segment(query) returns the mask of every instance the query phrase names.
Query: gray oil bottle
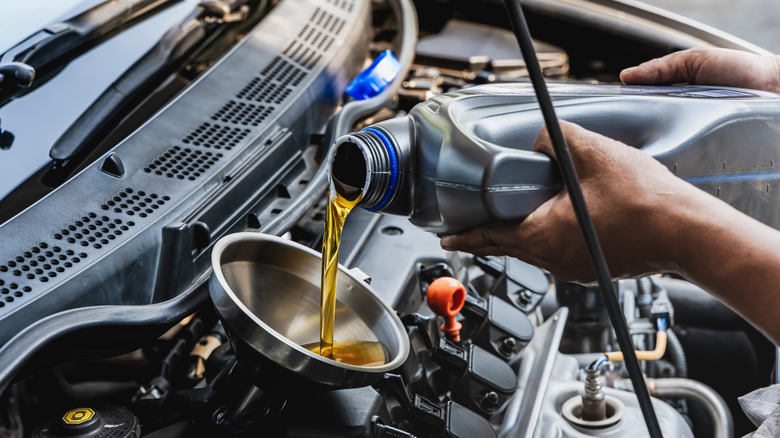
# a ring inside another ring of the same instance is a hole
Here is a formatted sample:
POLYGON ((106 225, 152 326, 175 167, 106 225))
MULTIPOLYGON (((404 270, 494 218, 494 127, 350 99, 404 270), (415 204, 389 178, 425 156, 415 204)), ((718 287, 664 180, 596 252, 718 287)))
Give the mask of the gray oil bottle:
MULTIPOLYGON (((436 233, 450 233, 497 221, 523 218, 562 188, 556 165, 547 156, 530 151, 543 122, 530 84, 479 86, 435 97, 416 106, 407 116, 384 121, 338 139, 331 151, 329 179, 335 190, 348 199, 362 197, 358 205, 369 210, 407 216, 414 225, 436 233)), ((776 167, 780 165, 780 96, 757 91, 716 87, 642 87, 554 84, 549 87, 559 117, 638 148, 659 160, 678 176, 775 228, 780 228, 780 173, 776 167)))

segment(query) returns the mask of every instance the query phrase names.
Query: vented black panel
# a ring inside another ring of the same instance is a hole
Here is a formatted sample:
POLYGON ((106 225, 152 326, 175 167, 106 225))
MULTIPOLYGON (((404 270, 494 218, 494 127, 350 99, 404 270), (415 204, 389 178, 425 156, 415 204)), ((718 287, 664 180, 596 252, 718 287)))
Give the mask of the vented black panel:
MULTIPOLYGON (((306 77, 308 72, 315 68, 320 62, 324 54, 330 51, 336 39, 344 29, 347 21, 319 7, 311 14, 308 22, 298 32, 296 38, 288 43, 282 53, 260 71, 259 76, 253 78, 236 94, 236 98, 256 102, 271 104, 279 104, 285 101, 292 92, 306 77)), ((351 12, 353 6, 351 1, 339 0, 335 6, 351 12)), ((211 119, 226 122, 231 119, 223 114, 216 118, 211 119)), ((234 107, 241 104, 230 102, 226 106, 234 107)))
POLYGON ((259 126, 271 113, 274 109, 273 107, 253 104, 231 100, 226 104, 211 117, 212 120, 227 123, 243 125, 259 126))
MULTIPOLYGON (((307 70, 309 70, 318 63, 322 55, 317 51, 301 42, 297 40, 290 44, 283 54, 302 67, 307 70)), ((302 71, 297 74, 302 77, 293 77, 290 82, 295 86, 306 74, 302 71)))
MULTIPOLYGON (((215 153, 208 151, 203 151, 192 148, 183 148, 178 146, 174 146, 169 149, 144 167, 144 172, 181 180, 185 179, 193 181, 201 176, 217 162, 223 155, 220 153, 215 153)), ((168 199, 155 199, 151 202, 152 208, 157 209, 153 206, 168 199)))
MULTIPOLYGON (((314 27, 330 33, 337 36, 342 32, 346 23, 345 20, 339 18, 321 8, 317 8, 312 15, 310 19, 310 25, 314 27)), ((314 41, 310 40, 313 34, 309 34, 304 40, 315 46, 318 44, 316 36, 314 41)))
POLYGON ((18 283, 15 282, 7 283, 4 280, 0 279, 0 308, 2 308, 13 303, 15 299, 22 298, 25 293, 33 291, 31 287, 26 285, 20 287, 18 283))
POLYGON ((4 307, 23 297, 24 293, 31 292, 37 277, 42 282, 48 282, 50 277, 54 277, 73 265, 71 257, 76 257, 76 264, 81 260, 71 249, 67 254, 58 246, 52 246, 44 242, 40 242, 0 266, 0 303, 0 307, 4 307))
MULTIPOLYGON (((298 87, 307 75, 305 70, 278 56, 260 73, 260 76, 254 78, 238 92, 236 98, 260 102, 279 104, 285 101, 292 92, 294 88, 298 87)), ((307 70, 317 62, 321 56, 315 51, 307 49, 297 53, 297 62, 307 70)), ((293 46, 288 46, 287 51, 293 52, 293 46)))
POLYGON ((110 151, 122 160, 126 173, 118 179, 101 171, 99 159, 26 210, 0 226, 0 344, 47 315, 76 307, 107 305, 142 305, 169 299, 184 290, 210 267, 209 247, 226 232, 244 230, 248 212, 264 221, 305 186, 298 181, 309 177, 310 166, 302 159, 313 133, 321 133, 338 105, 345 83, 358 72, 367 55, 370 30, 370 3, 342 0, 281 0, 242 41, 131 135, 110 151), (195 234, 205 225, 209 235, 195 234))
POLYGON ((160 196, 155 193, 147 193, 143 191, 136 192, 131 188, 125 188, 99 207, 103 210, 130 216, 136 216, 144 218, 153 213, 164 205, 171 199, 167 196, 160 196))
MULTIPOLYGON (((89 248, 95 250, 100 250, 134 226, 135 222, 131 221, 127 221, 117 218, 112 218, 108 216, 90 212, 79 220, 77 220, 63 228, 52 237, 56 240, 82 248, 89 248)), ((85 253, 82 258, 86 257, 88 253, 85 253)))
POLYGON ((35 291, 37 284, 47 283, 81 263, 90 256, 90 253, 101 249, 134 226, 134 222, 99 215, 95 212, 90 212, 53 233, 54 245, 44 242, 40 242, 0 266, 0 300, 4 303, 1 307, 6 307, 23 297, 24 293, 35 291))
POLYGON ((230 150, 251 133, 251 130, 225 126, 219 124, 205 122, 182 140, 183 144, 208 148, 230 150))
POLYGON ((236 98, 244 98, 248 100, 253 100, 259 102, 278 104, 284 101, 293 90, 281 84, 269 81, 263 81, 259 78, 255 78, 237 94, 236 98))
POLYGON ((328 3, 331 4, 340 9, 349 12, 351 12, 354 7, 354 1, 356 0, 327 0, 328 3))

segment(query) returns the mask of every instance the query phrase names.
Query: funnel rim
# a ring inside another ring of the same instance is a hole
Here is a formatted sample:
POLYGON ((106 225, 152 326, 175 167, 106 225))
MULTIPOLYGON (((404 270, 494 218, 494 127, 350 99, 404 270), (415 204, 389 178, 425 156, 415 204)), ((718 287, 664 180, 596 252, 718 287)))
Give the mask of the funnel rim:
MULTIPOLYGON (((225 249, 236 242, 249 240, 273 242, 293 247, 299 250, 303 250, 309 256, 321 259, 321 254, 296 242, 270 235, 252 232, 240 232, 228 235, 217 241, 213 248, 211 258, 214 276, 220 284, 222 292, 228 297, 233 305, 245 316, 275 338, 298 353, 306 356, 322 364, 356 372, 378 374, 393 370, 399 367, 405 362, 410 350, 409 340, 403 325, 393 309, 369 286, 346 269, 343 265, 339 264, 339 275, 346 275, 369 291, 374 301, 386 311, 393 322, 398 333, 399 343, 397 354, 386 364, 378 366, 361 366, 344 363, 329 359, 308 350, 279 333, 263 321, 242 302, 228 284, 220 267, 220 260, 225 249)), ((229 331, 238 336, 260 354, 274 360, 276 359, 268 356, 266 352, 256 346, 252 340, 228 327, 229 331)), ((283 361, 275 361, 280 365, 294 371, 285 365, 283 361)), ((210 288, 210 295, 214 295, 214 288, 210 288)))

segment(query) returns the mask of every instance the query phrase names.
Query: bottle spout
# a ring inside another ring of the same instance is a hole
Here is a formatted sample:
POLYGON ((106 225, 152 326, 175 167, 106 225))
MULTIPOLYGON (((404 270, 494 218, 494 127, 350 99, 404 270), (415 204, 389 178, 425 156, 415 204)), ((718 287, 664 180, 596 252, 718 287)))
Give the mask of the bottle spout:
POLYGON ((387 135, 376 129, 368 128, 365 130, 345 135, 336 140, 330 154, 329 181, 331 190, 350 201, 359 200, 357 205, 372 211, 380 210, 390 203, 398 183, 398 159, 394 145, 387 135))
POLYGON ((367 170, 364 157, 358 145, 350 140, 340 144, 335 152, 332 163, 331 172, 331 180, 332 188, 337 194, 350 201, 354 201, 358 199, 363 192, 365 186, 367 170))

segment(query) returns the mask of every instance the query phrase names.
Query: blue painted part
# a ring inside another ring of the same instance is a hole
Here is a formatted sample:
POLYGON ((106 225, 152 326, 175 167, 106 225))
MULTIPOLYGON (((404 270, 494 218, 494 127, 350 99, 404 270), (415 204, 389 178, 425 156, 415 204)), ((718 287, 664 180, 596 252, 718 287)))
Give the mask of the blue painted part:
POLYGON ((384 207, 388 203, 392 196, 397 185, 398 173, 398 160, 395 149, 392 144, 391 140, 381 131, 371 128, 366 128, 361 131, 370 132, 377 136, 385 147, 390 157, 390 181, 384 196, 377 205, 371 208, 364 208, 369 211, 375 211, 384 207))
POLYGON ((364 100, 375 96, 382 92, 396 77, 401 72, 401 64, 390 50, 386 50, 375 59, 371 65, 359 73, 346 87, 345 92, 356 100, 364 100))

